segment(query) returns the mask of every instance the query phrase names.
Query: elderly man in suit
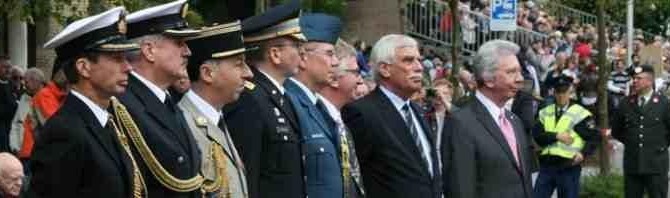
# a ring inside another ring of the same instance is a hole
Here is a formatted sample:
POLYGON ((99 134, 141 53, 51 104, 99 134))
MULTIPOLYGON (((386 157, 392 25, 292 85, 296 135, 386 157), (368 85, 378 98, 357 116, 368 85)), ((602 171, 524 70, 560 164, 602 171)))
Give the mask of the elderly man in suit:
POLYGON ((343 197, 343 181, 339 156, 339 137, 335 131, 334 123, 326 120, 327 113, 322 101, 318 98, 318 91, 326 87, 332 78, 334 71, 333 67, 338 65, 339 61, 335 55, 334 45, 341 30, 341 21, 336 17, 323 14, 308 14, 300 17, 300 26, 306 41, 301 48, 301 58, 297 74, 284 83, 290 100, 294 107, 302 135, 305 174, 307 196, 325 198, 338 198, 343 197))
POLYGON ((352 136, 342 120, 340 109, 345 105, 350 103, 359 98, 356 92, 357 86, 364 85, 356 59, 356 53, 355 48, 341 39, 336 43, 335 50, 340 63, 336 69, 332 79, 328 86, 323 88, 319 93, 321 94, 321 100, 326 108, 328 114, 323 117, 335 124, 335 131, 340 140, 340 152, 338 156, 341 160, 344 194, 344 198, 359 198, 364 197, 365 193, 362 182, 359 165, 356 155, 352 136))
POLYGON ((508 100, 512 98, 521 87, 523 80, 521 69, 516 57, 519 47, 513 43, 501 40, 494 40, 486 43, 479 48, 474 60, 474 75, 478 85, 474 100, 465 105, 445 122, 444 137, 445 142, 442 146, 443 161, 445 172, 445 183, 449 192, 446 197, 465 198, 477 197, 482 198, 504 197, 531 198, 531 181, 530 176, 531 154, 529 140, 520 119, 503 107, 508 100))
POLYGON ((206 197, 219 197, 248 198, 245 174, 243 164, 231 139, 221 112, 223 106, 236 100, 244 89, 245 82, 251 79, 252 74, 245 62, 245 50, 242 40, 241 24, 237 21, 231 23, 203 28, 202 36, 191 38, 187 42, 194 54, 189 60, 188 72, 193 87, 186 93, 178 105, 184 112, 184 116, 202 154, 201 174, 206 178, 202 189, 207 193, 206 197))
POLYGON ((63 70, 71 86, 71 89, 61 108, 46 122, 42 129, 43 133, 35 144, 32 154, 31 167, 32 176, 28 197, 106 197, 111 198, 146 197, 146 190, 136 162, 131 154, 126 137, 114 123, 112 114, 107 110, 112 106, 122 107, 112 98, 125 92, 131 67, 125 58, 125 52, 137 49, 137 45, 126 40, 124 36, 126 29, 124 20, 125 8, 117 7, 103 13, 73 22, 51 40, 45 44, 45 48, 55 48, 57 56, 54 71, 63 70))
POLYGON ((441 177, 431 130, 423 116, 420 106, 410 100, 411 96, 422 89, 422 73, 423 69, 420 62, 419 46, 416 40, 404 35, 391 34, 383 37, 374 45, 371 54, 371 63, 374 78, 379 85, 375 90, 362 98, 344 107, 342 113, 344 121, 353 135, 366 191, 366 196, 372 198, 403 198, 408 197, 439 198, 442 194, 441 177))
POLYGON ((245 44, 259 49, 249 51, 245 54, 254 78, 250 81, 256 85, 247 88, 236 102, 226 105, 223 112, 232 138, 244 162, 248 185, 250 198, 299 197, 305 197, 304 187, 303 166, 299 128, 293 108, 285 91, 283 84, 288 77, 294 74, 300 59, 298 47, 302 41, 298 19, 300 4, 298 0, 294 0, 289 3, 271 8, 262 14, 245 19, 242 23, 245 44))
POLYGON ((127 108, 130 119, 121 119, 119 125, 126 128, 132 144, 134 153, 141 162, 141 169, 150 197, 200 197, 200 189, 203 179, 199 174, 200 170, 200 152, 193 136, 188 128, 181 110, 172 99, 167 90, 170 85, 186 76, 187 59, 192 54, 185 42, 185 38, 197 35, 197 31, 188 29, 185 17, 188 5, 185 0, 180 0, 133 12, 128 17, 128 36, 140 45, 140 49, 128 54, 128 58, 133 68, 128 80, 128 90, 119 99, 127 108))

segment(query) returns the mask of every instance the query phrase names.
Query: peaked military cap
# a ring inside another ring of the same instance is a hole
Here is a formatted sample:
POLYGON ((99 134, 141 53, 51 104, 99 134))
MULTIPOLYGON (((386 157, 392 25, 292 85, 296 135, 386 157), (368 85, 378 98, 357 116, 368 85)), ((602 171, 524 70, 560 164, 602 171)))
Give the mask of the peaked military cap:
POLYGON ((632 69, 632 75, 636 75, 642 73, 649 73, 653 75, 654 74, 654 70, 653 66, 646 64, 638 66, 637 66, 632 69))
POLYGON ((192 56, 189 59, 189 65, 187 69, 191 80, 197 80, 199 75, 199 70, 202 63, 207 60, 214 59, 219 59, 241 54, 247 51, 244 45, 241 24, 238 20, 231 23, 202 28, 200 34, 196 36, 187 38, 186 42, 192 52, 192 56))
POLYGON ((189 29, 187 21, 185 19, 188 9, 187 0, 179 0, 173 2, 152 7, 141 10, 131 13, 128 17, 129 30, 128 35, 129 38, 137 38, 146 35, 161 34, 173 37, 187 37, 199 34, 197 30, 189 29))
POLYGON ((102 13, 75 21, 67 26, 59 33, 46 43, 43 48, 55 48, 57 58, 53 69, 54 73, 69 61, 72 61, 83 52, 120 52, 138 49, 138 45, 127 40, 125 34, 127 30, 125 18, 126 10, 122 7, 116 7, 102 13))
POLYGON ((284 36, 291 36, 302 41, 306 38, 301 34, 301 29, 299 21, 300 7, 300 0, 291 0, 291 2, 271 8, 262 14, 250 17, 242 21, 242 24, 244 36, 244 41, 249 43, 254 42, 262 41, 284 36))
POLYGON ((557 79, 555 87, 557 91, 558 90, 564 89, 567 90, 566 88, 571 87, 574 81, 574 79, 573 78, 567 75, 560 75, 557 79))
POLYGON ((334 44, 338 41, 339 35, 342 30, 342 24, 339 18, 325 14, 317 13, 308 14, 301 16, 299 21, 301 30, 304 36, 306 41, 311 42, 324 42, 334 44))

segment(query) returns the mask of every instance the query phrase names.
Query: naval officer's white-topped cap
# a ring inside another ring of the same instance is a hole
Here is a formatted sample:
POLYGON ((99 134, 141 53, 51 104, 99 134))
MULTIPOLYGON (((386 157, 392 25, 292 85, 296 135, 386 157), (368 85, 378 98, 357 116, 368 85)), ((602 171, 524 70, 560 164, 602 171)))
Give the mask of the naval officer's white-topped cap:
POLYGON ((189 29, 187 21, 185 19, 188 9, 187 0, 180 0, 152 7, 141 10, 131 13, 128 17, 129 30, 128 37, 132 39, 146 35, 159 34, 180 38, 181 37, 190 37, 198 34, 199 30, 189 29))
POLYGON ((53 71, 58 71, 64 64, 74 60, 78 56, 85 52, 120 52, 138 49, 138 45, 127 40, 125 35, 127 30, 125 18, 126 12, 125 8, 121 7, 116 7, 105 12, 78 20, 68 25, 64 29, 45 44, 44 48, 55 49, 57 58, 53 71))

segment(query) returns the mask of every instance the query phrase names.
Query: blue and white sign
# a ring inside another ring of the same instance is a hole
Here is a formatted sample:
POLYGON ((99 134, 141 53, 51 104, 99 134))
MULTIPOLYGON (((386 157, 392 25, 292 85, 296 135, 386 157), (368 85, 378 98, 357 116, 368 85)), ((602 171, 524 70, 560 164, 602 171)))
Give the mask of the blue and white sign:
POLYGON ((490 31, 515 31, 517 27, 516 20, 517 12, 516 14, 517 8, 517 0, 491 0, 491 10, 490 31))

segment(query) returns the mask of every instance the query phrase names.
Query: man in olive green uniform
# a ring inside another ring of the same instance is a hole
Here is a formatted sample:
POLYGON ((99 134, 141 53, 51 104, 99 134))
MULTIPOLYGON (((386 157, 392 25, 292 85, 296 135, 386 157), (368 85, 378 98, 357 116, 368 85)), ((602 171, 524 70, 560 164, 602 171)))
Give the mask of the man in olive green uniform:
POLYGON ((612 126, 612 136, 625 145, 624 158, 625 198, 642 198, 646 192, 649 198, 666 198, 667 194, 668 153, 667 149, 670 137, 669 129, 670 125, 670 111, 666 97, 660 94, 653 92, 654 72, 652 67, 648 65, 633 67, 633 76, 632 93, 621 104, 619 112, 615 114, 612 126))

